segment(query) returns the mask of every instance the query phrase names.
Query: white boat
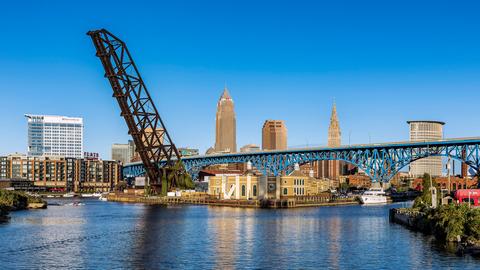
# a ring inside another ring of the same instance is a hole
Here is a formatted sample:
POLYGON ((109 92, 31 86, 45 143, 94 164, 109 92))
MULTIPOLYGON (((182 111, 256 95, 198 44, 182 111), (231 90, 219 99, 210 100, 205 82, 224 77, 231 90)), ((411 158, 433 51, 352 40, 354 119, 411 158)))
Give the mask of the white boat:
POLYGON ((100 201, 107 201, 107 197, 108 193, 106 194, 101 194, 101 196, 99 198, 100 201))
POLYGON ((70 192, 65 194, 62 196, 65 198, 71 198, 75 196, 76 194, 74 192, 70 192))
POLYGON ((64 205, 68 206, 83 206, 86 204, 78 202, 75 202, 66 204, 64 205))
POLYGON ((86 194, 82 194, 81 197, 90 198, 88 197, 92 197, 95 195, 88 193, 84 193, 86 194))
POLYGON ((387 202, 387 198, 385 193, 383 189, 381 188, 371 188, 363 193, 361 197, 360 196, 361 203, 366 205, 373 204, 386 204, 387 202))
POLYGON ((98 192, 96 192, 91 195, 94 197, 101 197, 102 195, 102 193, 98 192))

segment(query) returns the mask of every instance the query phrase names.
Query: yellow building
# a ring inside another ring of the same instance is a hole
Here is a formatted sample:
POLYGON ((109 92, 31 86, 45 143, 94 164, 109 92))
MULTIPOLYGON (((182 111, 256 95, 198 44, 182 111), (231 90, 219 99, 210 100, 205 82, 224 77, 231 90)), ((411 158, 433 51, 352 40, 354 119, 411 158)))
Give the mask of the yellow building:
POLYGON ((296 196, 305 196, 316 195, 323 192, 327 191, 329 189, 329 185, 328 180, 320 180, 304 174, 299 170, 294 170, 291 174, 281 177, 281 197, 296 196))
POLYGON ((233 199, 242 200, 257 199, 259 195, 258 194, 259 189, 258 176, 250 174, 245 175, 231 174, 220 174, 215 176, 205 177, 209 184, 208 194, 216 196, 222 199, 233 199))
POLYGON ((298 170, 298 165, 297 168, 290 175, 275 177, 268 177, 255 175, 249 172, 245 175, 233 174, 220 174, 213 176, 205 177, 205 180, 209 182, 208 194, 227 200, 231 199, 238 200, 273 199, 280 199, 285 197, 304 196, 310 196, 319 194, 328 190, 330 184, 325 180, 319 180, 304 174, 298 170))

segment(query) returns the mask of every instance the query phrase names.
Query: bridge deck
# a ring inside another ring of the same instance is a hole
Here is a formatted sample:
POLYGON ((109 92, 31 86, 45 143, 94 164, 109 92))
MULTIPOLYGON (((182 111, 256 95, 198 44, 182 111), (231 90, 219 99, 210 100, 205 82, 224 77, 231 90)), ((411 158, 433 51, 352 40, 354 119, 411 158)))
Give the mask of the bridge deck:
MULTIPOLYGON (((465 138, 458 138, 446 139, 435 141, 423 141, 415 142, 407 141, 397 142, 381 143, 367 144, 345 145, 338 147, 324 147, 302 148, 296 148, 284 150, 271 150, 254 152, 221 154, 206 155, 202 155, 183 157, 182 160, 191 160, 208 158, 225 157, 252 156, 256 156, 276 154, 290 154, 306 152, 322 152, 352 150, 356 149, 360 150, 386 148, 403 148, 437 146, 472 144, 480 144, 480 137, 467 137, 465 138)), ((125 164, 125 166, 135 166, 140 164, 143 162, 133 162, 125 164)))

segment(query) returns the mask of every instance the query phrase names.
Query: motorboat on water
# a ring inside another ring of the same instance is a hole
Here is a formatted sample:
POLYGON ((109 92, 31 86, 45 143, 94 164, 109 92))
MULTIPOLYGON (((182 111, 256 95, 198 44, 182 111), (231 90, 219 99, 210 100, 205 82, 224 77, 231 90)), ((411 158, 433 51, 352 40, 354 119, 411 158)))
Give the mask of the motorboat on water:
POLYGON ((81 195, 81 197, 88 198, 95 196, 94 195, 90 193, 85 193, 81 195))
POLYGON ((86 204, 79 202, 71 202, 73 203, 64 204, 67 206, 83 206, 86 204))
POLYGON ((101 197, 102 195, 102 193, 98 192, 96 192, 91 195, 94 197, 101 197))
POLYGON ((99 197, 99 200, 102 201, 108 201, 107 198, 108 192, 106 193, 101 193, 99 197))
POLYGON ((66 198, 72 198, 76 196, 77 195, 73 192, 71 192, 64 194, 63 197, 66 198))
POLYGON ((366 191, 360 196, 360 200, 362 204, 368 205, 373 204, 386 204, 387 202, 387 197, 383 189, 381 188, 370 188, 370 189, 366 191))

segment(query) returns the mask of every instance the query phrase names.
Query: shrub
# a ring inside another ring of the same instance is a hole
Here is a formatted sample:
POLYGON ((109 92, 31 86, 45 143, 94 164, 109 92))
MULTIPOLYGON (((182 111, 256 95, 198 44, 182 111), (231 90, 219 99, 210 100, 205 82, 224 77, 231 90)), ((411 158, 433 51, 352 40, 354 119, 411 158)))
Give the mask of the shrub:
POLYGON ((28 198, 26 195, 19 192, 13 191, 4 190, 0 190, 0 204, 12 209, 22 209, 27 207, 28 203, 28 198))
POLYGON ((461 237, 465 236, 465 226, 467 222, 467 215, 469 211, 468 205, 463 204, 459 205, 449 204, 451 205, 440 206, 435 212, 433 217, 435 221, 435 230, 436 234, 442 236, 445 241, 452 242, 457 240, 457 236, 461 237))
POLYGON ((0 188, 0 205, 2 205, 4 209, 5 208, 13 210, 23 209, 27 208, 28 204, 31 203, 40 203, 45 202, 40 198, 30 196, 23 192, 16 191, 2 190, 0 188))
POLYGON ((466 235, 468 236, 469 240, 476 241, 480 241, 480 209, 471 209, 468 213, 467 218, 467 222, 466 220, 465 227, 466 235))

